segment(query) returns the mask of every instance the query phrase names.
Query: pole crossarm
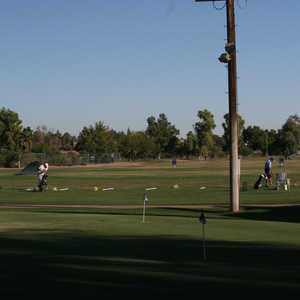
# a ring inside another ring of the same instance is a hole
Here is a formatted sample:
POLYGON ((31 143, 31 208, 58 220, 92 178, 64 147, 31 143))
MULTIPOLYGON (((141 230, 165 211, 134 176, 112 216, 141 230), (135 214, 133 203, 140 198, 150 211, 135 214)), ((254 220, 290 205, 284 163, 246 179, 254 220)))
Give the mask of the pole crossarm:
POLYGON ((227 1, 225 0, 195 0, 195 2, 208 2, 221 1, 227 1))

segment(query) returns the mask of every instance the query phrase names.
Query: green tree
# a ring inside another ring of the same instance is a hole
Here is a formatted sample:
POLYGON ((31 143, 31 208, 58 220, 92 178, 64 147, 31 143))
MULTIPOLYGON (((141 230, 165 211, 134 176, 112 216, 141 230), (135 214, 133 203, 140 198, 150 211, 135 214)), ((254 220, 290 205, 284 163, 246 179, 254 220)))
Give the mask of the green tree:
POLYGON ((73 149, 73 138, 70 133, 66 132, 62 135, 61 140, 61 148, 66 151, 69 151, 73 149))
POLYGON ((265 155, 273 155, 280 154, 281 152, 278 130, 277 132, 275 129, 270 129, 272 130, 265 130, 266 138, 266 148, 265 155))
POLYGON ((36 127, 38 128, 33 132, 33 139, 32 152, 39 153, 43 153, 47 155, 47 156, 51 155, 58 154, 61 147, 61 142, 62 136, 60 132, 58 130, 55 132, 50 131, 44 124, 43 126, 36 127))
POLYGON ((162 153, 172 153, 176 152, 176 147, 178 139, 179 131, 176 127, 169 122, 165 114, 160 114, 156 121, 154 116, 149 117, 147 120, 148 125, 146 130, 146 134, 152 138, 157 147, 157 156, 160 160, 162 153))
MULTIPOLYGON (((238 150, 240 154, 244 155, 248 155, 251 153, 251 149, 247 147, 247 146, 244 141, 243 137, 243 133, 245 121, 243 119, 239 114, 238 117, 238 150)), ((229 115, 228 113, 224 115, 224 119, 225 121, 222 125, 224 132, 223 136, 224 140, 224 146, 223 150, 228 153, 230 150, 230 128, 229 115)))
POLYGON ((289 157, 288 156, 296 153, 298 149, 298 145, 297 140, 295 136, 292 131, 287 131, 281 130, 279 133, 280 136, 281 152, 285 157, 289 157))
POLYGON ((33 132, 31 128, 29 127, 23 128, 21 136, 22 140, 21 144, 22 144, 23 151, 28 152, 30 152, 32 148, 33 132))
POLYGON ((120 137, 119 142, 119 149, 121 156, 129 160, 134 160, 136 159, 137 147, 136 140, 133 132, 128 129, 126 134, 123 133, 120 137))
POLYGON ((184 149, 183 151, 187 158, 188 159, 192 156, 199 156, 200 152, 199 148, 199 144, 197 136, 191 131, 190 130, 187 134, 186 138, 184 141, 184 149))
POLYGON ((281 129, 277 130, 277 131, 273 129, 269 131, 266 131, 267 135, 267 143, 268 153, 272 155, 285 155, 285 157, 295 153, 299 150, 300 146, 300 118, 296 115, 291 115, 287 120, 282 126, 281 129))
POLYGON ((206 156, 212 153, 214 146, 213 130, 216 127, 213 114, 207 110, 205 109, 206 110, 198 111, 197 117, 198 116, 200 120, 194 124, 194 129, 196 133, 198 139, 199 147, 200 151, 203 156, 206 156))
POLYGON ((61 134, 58 129, 56 132, 48 131, 45 136, 45 142, 54 153, 58 153, 61 147, 62 138, 62 134, 61 134))
POLYGON ((137 158, 139 159, 152 158, 154 157, 154 153, 156 153, 156 146, 153 140, 154 139, 150 137, 143 131, 137 131, 135 133, 137 145, 137 158))
POLYGON ((122 156, 123 157, 129 160, 144 159, 151 157, 153 157, 153 154, 155 149, 155 145, 151 137, 147 136, 145 132, 141 131, 139 131, 135 132, 128 129, 126 134, 123 133, 120 138, 119 143, 119 150, 122 156))
POLYGON ((281 131, 280 132, 282 139, 281 137, 282 150, 286 155, 290 155, 296 153, 299 148, 300 150, 300 118, 296 113, 295 115, 291 115, 283 125, 281 131))
POLYGON ((48 148, 48 147, 45 143, 45 135, 47 134, 47 130, 48 131, 46 126, 41 126, 43 127, 38 126, 36 130, 34 130, 32 140, 32 152, 37 153, 45 153, 48 148))
POLYGON ((84 127, 80 133, 78 138, 78 142, 75 149, 80 152, 88 153, 92 155, 101 155, 114 153, 117 149, 117 143, 114 137, 114 133, 109 127, 104 125, 104 123, 100 121, 101 122, 96 122, 94 126, 84 127))
POLYGON ((22 122, 19 118, 18 114, 9 109, 7 109, 3 107, 0 112, 0 148, 5 148, 10 151, 13 152, 18 152, 23 148, 22 139, 22 122))
POLYGON ((3 107, 0 112, 0 149, 2 148, 6 153, 5 166, 13 166, 15 162, 20 161, 20 158, 23 152, 30 150, 32 142, 32 132, 30 127, 24 128, 22 126, 22 122, 19 118, 18 113, 11 110, 3 107))
POLYGON ((223 156, 224 154, 223 149, 225 144, 224 139, 222 136, 219 136, 215 134, 213 136, 214 144, 212 152, 213 157, 214 156, 223 156))
POLYGON ((243 137, 244 141, 247 146, 248 147, 254 151, 260 150, 263 154, 265 154, 267 149, 267 133, 258 126, 248 126, 247 128, 243 130, 243 137))

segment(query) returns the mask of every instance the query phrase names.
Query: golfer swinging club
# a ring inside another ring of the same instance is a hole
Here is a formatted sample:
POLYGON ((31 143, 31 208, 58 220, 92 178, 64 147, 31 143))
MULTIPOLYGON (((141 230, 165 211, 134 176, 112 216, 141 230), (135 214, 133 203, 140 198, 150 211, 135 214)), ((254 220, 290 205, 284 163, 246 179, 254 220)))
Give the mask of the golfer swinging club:
POLYGON ((38 174, 39 186, 41 186, 43 181, 44 176, 45 176, 48 171, 48 163, 44 163, 40 165, 38 169, 38 174))
POLYGON ((271 158, 266 161, 265 166, 265 174, 267 178, 267 184, 270 183, 268 184, 272 185, 272 163, 274 159, 272 156, 271 158))

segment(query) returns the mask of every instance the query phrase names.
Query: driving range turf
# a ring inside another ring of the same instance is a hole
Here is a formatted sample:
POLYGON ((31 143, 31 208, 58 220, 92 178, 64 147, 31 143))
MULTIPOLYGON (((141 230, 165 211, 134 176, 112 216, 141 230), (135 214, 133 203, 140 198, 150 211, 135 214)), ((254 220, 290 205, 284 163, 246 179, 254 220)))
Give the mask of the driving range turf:
MULTIPOLYGON (((54 297, 83 298, 118 296, 136 296, 144 298, 151 296, 199 296, 234 295, 244 298, 255 297, 272 299, 300 295, 300 264, 299 260, 300 246, 300 160, 287 161, 286 170, 292 182, 290 191, 268 189, 254 190, 253 185, 262 169, 264 159, 241 160, 241 182, 247 182, 249 190, 240 192, 240 213, 231 213, 230 208, 228 160, 196 161, 178 161, 178 168, 172 168, 170 161, 63 168, 49 168, 49 189, 46 193, 32 192, 24 190, 36 186, 36 176, 16 176, 17 170, 0 169, 0 206, 1 296, 27 296, 53 299, 54 297), (203 226, 199 221, 200 211, 204 211, 207 221, 205 228, 205 245, 207 260, 203 256, 203 226), (148 199, 143 223, 143 201, 145 192, 148 199), (68 187, 69 191, 53 191, 53 186, 58 189, 68 187), (115 190, 101 191, 112 186, 115 190), (93 186, 98 186, 99 190, 95 192, 93 186), (144 190, 155 186, 156 190, 144 190), (178 183, 178 190, 172 187, 178 183), (291 206, 277 206, 282 204, 291 206)), ((282 171, 278 165, 274 164, 274 173, 282 171)))

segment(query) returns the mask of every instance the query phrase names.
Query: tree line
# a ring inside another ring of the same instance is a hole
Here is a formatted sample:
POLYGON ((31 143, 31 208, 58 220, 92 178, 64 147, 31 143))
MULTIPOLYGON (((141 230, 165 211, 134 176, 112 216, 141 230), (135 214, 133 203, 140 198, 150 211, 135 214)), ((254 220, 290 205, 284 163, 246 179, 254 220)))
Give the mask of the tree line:
MULTIPOLYGON (((129 129, 125 131, 116 131, 100 121, 82 129, 78 136, 72 136, 69 132, 61 133, 58 129, 55 133, 44 126, 38 127, 34 130, 32 128, 23 126, 18 113, 4 107, 0 110, 0 149, 1 165, 12 166, 25 153, 43 153, 49 157, 72 151, 93 156, 111 155, 115 153, 120 154, 121 158, 126 160, 153 159, 167 157, 177 157, 189 159, 195 157, 214 157, 227 155, 230 148, 230 124, 229 115, 225 113, 222 125, 224 132, 221 136, 214 134, 215 125, 214 115, 206 109, 197 112, 198 121, 192 125, 193 129, 188 132, 185 138, 179 138, 180 132, 175 125, 170 123, 166 115, 162 112, 156 119, 153 115, 148 117, 146 131, 134 131, 129 129)), ((300 148, 300 117, 296 114, 289 116, 280 129, 265 130, 256 125, 245 127, 245 121, 239 115, 239 155, 246 156, 256 153, 263 155, 282 155, 286 157, 298 152, 300 148)))

